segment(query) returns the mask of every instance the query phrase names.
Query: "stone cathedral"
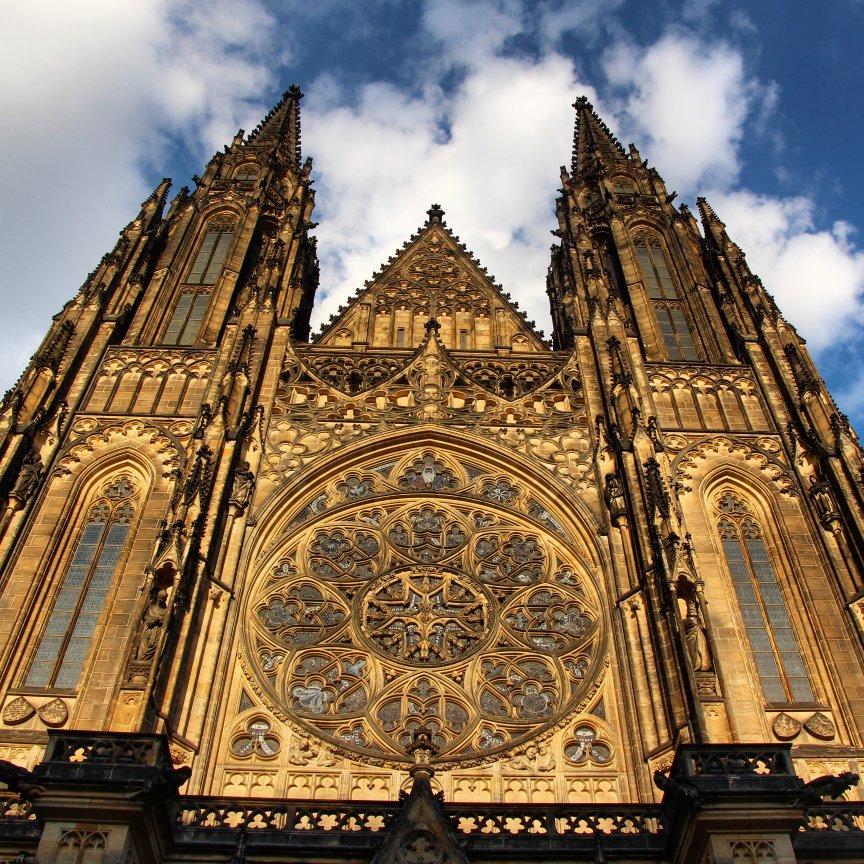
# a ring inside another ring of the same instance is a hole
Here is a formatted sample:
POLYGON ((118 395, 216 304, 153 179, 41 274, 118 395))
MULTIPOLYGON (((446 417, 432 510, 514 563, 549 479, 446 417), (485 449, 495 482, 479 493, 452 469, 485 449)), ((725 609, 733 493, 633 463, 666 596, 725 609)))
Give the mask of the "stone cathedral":
POLYGON ((309 325, 318 280, 312 163, 301 156, 299 90, 293 87, 249 136, 242 132, 172 199, 163 180, 54 322, 0 412, 0 860, 46 864, 141 864, 189 861, 444 864, 536 858, 601 862, 864 862, 864 618, 864 452, 805 348, 707 201, 698 199, 700 222, 632 146, 624 149, 584 98, 577 100, 572 165, 562 170, 546 286, 554 327, 548 343, 432 205, 423 224, 315 336, 309 325))

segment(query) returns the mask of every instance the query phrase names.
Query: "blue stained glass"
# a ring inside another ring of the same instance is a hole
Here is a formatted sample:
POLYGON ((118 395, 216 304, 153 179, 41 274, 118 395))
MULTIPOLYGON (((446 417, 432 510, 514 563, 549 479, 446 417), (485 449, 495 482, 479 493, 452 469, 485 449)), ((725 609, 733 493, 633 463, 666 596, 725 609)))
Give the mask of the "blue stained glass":
POLYGON ((108 588, 122 550, 129 527, 128 523, 113 523, 110 528, 104 545, 88 587, 57 677, 57 687, 74 687, 80 674, 91 639, 103 607, 108 588))
POLYGON ((749 640, 766 699, 776 703, 788 702, 791 695, 792 701, 813 701, 813 695, 784 600, 764 541, 756 536, 745 540, 749 564, 738 539, 727 537, 722 542, 749 640), (790 690, 784 684, 784 674, 790 690))
POLYGON ((84 527, 25 682, 26 686, 71 688, 76 685, 112 579, 124 547, 129 528, 128 522, 113 522, 109 528, 103 519, 94 517, 84 527), (52 682, 58 659, 61 666, 52 682))

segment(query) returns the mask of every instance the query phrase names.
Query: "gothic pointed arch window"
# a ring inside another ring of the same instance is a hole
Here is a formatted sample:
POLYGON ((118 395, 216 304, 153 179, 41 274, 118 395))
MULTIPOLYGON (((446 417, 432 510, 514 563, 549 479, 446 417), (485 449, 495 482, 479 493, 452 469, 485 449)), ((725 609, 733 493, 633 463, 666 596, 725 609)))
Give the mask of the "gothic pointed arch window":
POLYGON ((634 245, 646 292, 651 303, 669 361, 697 361, 701 359, 693 338, 693 334, 688 320, 684 302, 677 289, 669 270, 665 255, 657 238, 651 234, 641 233, 634 238, 634 245))
POLYGON ((229 217, 218 217, 209 223, 186 279, 185 284, 177 297, 171 316, 162 339, 163 344, 187 346, 196 342, 211 300, 212 289, 221 274, 234 238, 235 224, 229 217))
POLYGON ((220 217, 209 223, 186 280, 187 284, 214 285, 222 271, 228 252, 232 244, 234 235, 234 222, 230 218, 220 217))
POLYGON ((79 533, 61 585, 25 681, 27 687, 70 689, 75 687, 82 670, 111 583, 123 553, 134 512, 134 486, 126 476, 119 476, 110 482, 91 506, 86 520, 79 533))
POLYGON ((726 562, 732 581, 766 701, 776 704, 805 703, 814 702, 814 695, 791 620, 762 527, 743 500, 727 490, 718 499, 716 505, 717 525, 726 562))

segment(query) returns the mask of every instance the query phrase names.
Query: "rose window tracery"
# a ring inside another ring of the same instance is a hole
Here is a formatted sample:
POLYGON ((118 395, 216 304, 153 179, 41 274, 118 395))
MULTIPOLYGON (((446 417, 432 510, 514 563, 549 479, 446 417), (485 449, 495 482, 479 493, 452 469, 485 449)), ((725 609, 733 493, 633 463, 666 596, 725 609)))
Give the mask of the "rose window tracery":
POLYGON ((333 654, 314 652, 308 652, 301 655, 295 666, 287 688, 292 708, 302 714, 317 716, 328 714, 342 715, 355 713, 364 709, 368 701, 365 681, 368 677, 368 661, 364 656, 355 654, 333 654))
POLYGON ((358 531, 349 533, 337 530, 332 532, 323 532, 315 536, 311 545, 310 566, 312 573, 317 577, 328 580, 347 578, 367 579, 373 575, 372 562, 380 550, 380 542, 373 534, 363 531, 358 531))
MULTIPOLYGON (((299 521, 286 515, 285 532, 258 559, 252 578, 243 634, 243 669, 271 715, 351 758, 406 764, 411 736, 420 726, 431 730, 442 761, 467 764, 493 757, 553 728, 584 708, 605 665, 605 625, 590 566, 568 541, 562 514, 556 510, 555 527, 519 509, 534 499, 513 480, 462 466, 435 452, 420 450, 331 481, 340 504, 299 521), (367 498, 374 487, 374 506, 367 498)), ((550 515, 555 503, 542 500, 550 515)), ((298 502, 298 513, 309 503, 298 502)))
POLYGON ((483 683, 480 700, 481 709, 487 716, 526 720, 546 719, 554 713, 560 697, 557 674, 553 667, 543 660, 527 658, 496 657, 491 659, 484 659, 481 664, 481 676, 483 683))
POLYGON ((520 600, 505 612, 505 624, 530 646, 544 652, 560 654, 571 651, 580 645, 593 631, 594 621, 583 603, 574 596, 556 587, 548 588, 544 587, 523 595, 520 600))
POLYGON ((425 665, 439 665, 456 661, 474 652, 487 635, 489 627, 489 601, 480 587, 466 576, 427 568, 418 571, 409 568, 387 576, 372 584, 362 603, 360 617, 362 630, 375 647, 386 655, 407 662, 425 665))
POLYGON ((464 545, 467 540, 467 535, 462 525, 457 521, 449 519, 446 512, 430 507, 423 507, 393 524, 388 533, 388 538, 397 549, 408 557, 423 563, 431 563, 448 557, 464 545))
POLYGON ((541 576, 545 561, 543 551, 536 535, 515 535, 505 538, 493 535, 485 536, 478 539, 475 549, 480 562, 479 577, 489 583, 508 582, 527 584, 537 581, 541 576))
POLYGON ((452 740, 459 737, 469 726, 470 714, 455 694, 450 693, 439 680, 423 677, 411 682, 404 692, 382 701, 377 710, 377 719, 383 729, 394 737, 401 747, 407 748, 412 742, 414 732, 422 727, 431 730, 435 747, 443 748, 452 740))
POLYGON ((398 480, 399 487, 407 491, 443 491, 453 489, 458 486, 457 478, 451 469, 431 454, 426 454, 421 458, 415 461, 398 480))

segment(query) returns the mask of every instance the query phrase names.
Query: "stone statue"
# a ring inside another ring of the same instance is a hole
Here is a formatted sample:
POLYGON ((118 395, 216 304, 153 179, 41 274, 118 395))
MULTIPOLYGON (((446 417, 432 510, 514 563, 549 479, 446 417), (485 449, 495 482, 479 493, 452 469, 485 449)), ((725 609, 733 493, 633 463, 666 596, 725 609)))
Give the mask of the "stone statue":
POLYGON ((687 603, 687 614, 683 623, 685 640, 693 669, 696 672, 712 671, 713 667, 705 629, 700 619, 696 601, 690 599, 687 603))
POLYGON ((152 598, 143 615, 143 629, 139 638, 135 658, 136 662, 145 662, 151 660, 156 651, 167 611, 167 603, 168 593, 167 589, 162 588, 152 598))
POLYGON ((817 482, 816 477, 814 475, 810 480, 809 494, 813 501, 819 517, 823 524, 827 525, 838 518, 837 511, 827 481, 817 482))
POLYGON ((603 497, 610 513, 613 524, 617 525, 622 516, 626 516, 626 505, 624 495, 624 488, 618 473, 608 473, 605 477, 605 481, 603 497))
POLYGON ((250 469, 249 463, 244 461, 241 465, 236 468, 233 475, 233 482, 230 503, 235 506, 240 513, 244 511, 250 500, 254 485, 255 475, 250 469))
POLYGON ((14 486, 9 496, 22 504, 29 499, 37 487, 43 471, 43 466, 41 457, 37 451, 31 451, 25 458, 14 486))

